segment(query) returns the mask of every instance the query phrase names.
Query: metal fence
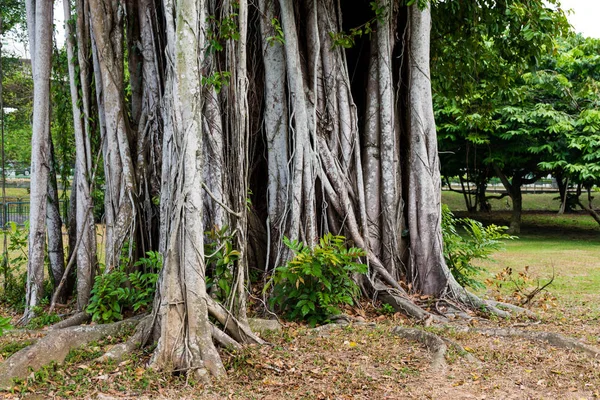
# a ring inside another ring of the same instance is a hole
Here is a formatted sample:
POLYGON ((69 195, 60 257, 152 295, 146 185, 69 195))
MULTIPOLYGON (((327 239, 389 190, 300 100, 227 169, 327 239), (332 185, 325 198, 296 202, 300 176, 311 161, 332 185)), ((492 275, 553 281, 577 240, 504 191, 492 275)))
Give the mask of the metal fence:
MULTIPOLYGON (((20 226, 24 226, 25 222, 29 220, 30 208, 30 202, 15 201, 17 202, 7 202, 4 204, 0 203, 0 227, 5 228, 9 222, 13 222, 20 226)), ((60 200, 59 208, 63 224, 66 222, 66 212, 67 208, 64 202, 60 200)))

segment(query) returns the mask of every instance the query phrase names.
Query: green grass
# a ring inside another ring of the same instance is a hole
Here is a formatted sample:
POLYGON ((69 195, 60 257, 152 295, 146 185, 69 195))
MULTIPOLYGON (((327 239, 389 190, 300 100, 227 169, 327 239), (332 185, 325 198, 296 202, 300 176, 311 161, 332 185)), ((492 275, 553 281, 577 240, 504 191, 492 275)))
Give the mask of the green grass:
POLYGON ((527 266, 531 277, 546 282, 555 274, 555 279, 549 290, 554 294, 566 300, 581 300, 598 295, 600 286, 600 241, 574 237, 562 238, 543 236, 523 236, 518 239, 505 243, 505 248, 491 256, 490 260, 476 263, 488 271, 482 274, 481 279, 490 278, 505 268, 510 268, 516 272, 522 272, 527 266))
MULTIPOLYGON (((523 194, 523 210, 548 211, 558 211, 560 204, 558 197, 558 193, 541 193, 537 194, 523 194)), ((442 194, 442 202, 448 205, 452 211, 467 211, 463 195, 457 192, 443 191, 442 194)), ((499 199, 490 199, 490 203, 493 211, 508 211, 512 209, 512 202, 509 196, 499 199)), ((487 195, 493 195, 495 194, 489 193, 487 195)))

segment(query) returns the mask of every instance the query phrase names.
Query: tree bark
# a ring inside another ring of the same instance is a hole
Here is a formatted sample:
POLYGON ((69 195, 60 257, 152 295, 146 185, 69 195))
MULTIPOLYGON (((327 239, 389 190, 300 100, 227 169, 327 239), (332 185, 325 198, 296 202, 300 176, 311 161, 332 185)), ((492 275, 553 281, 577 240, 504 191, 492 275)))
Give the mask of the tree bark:
MULTIPOLYGON (((77 307, 79 311, 83 311, 88 303, 93 285, 93 277, 96 266, 96 240, 91 191, 91 180, 93 175, 90 137, 91 133, 89 118, 91 100, 89 85, 90 80, 89 63, 89 39, 84 35, 89 34, 88 14, 83 1, 77 1, 77 37, 68 22, 66 26, 66 41, 71 99, 74 124, 75 147, 76 151, 74 186, 75 196, 75 214, 76 236, 75 243, 81 238, 77 249, 72 250, 76 252, 77 276, 77 307), (80 73, 80 86, 77 85, 76 66, 76 59, 78 64, 80 73), (74 53, 74 41, 77 41, 77 59, 74 53)), ((64 20, 69 22, 71 18, 70 0, 63 0, 64 20)))
POLYGON ((137 203, 135 176, 131 147, 132 134, 124 96, 123 25, 123 15, 122 4, 115 0, 90 1, 90 17, 97 58, 102 87, 103 114, 105 127, 103 142, 104 154, 105 190, 106 250, 105 263, 107 272, 118 266, 121 260, 121 250, 128 243, 127 252, 131 255, 136 242, 130 233, 135 231, 137 203))
POLYGON ((168 0, 164 4, 164 11, 167 18, 167 51, 172 64, 168 70, 164 109, 165 129, 163 160, 162 224, 164 264, 158 286, 159 299, 155 310, 160 328, 160 337, 152 363, 158 367, 170 367, 177 370, 194 372, 201 379, 207 371, 216 376, 223 375, 225 371, 212 340, 211 328, 208 316, 203 243, 203 213, 204 205, 201 193, 203 162, 202 142, 203 138, 201 113, 202 107, 201 72, 198 67, 198 61, 202 59, 200 51, 205 45, 204 30, 200 28, 207 18, 203 1, 184 0, 176 4, 168 0))
MULTIPOLYGON (((62 230, 62 220, 60 214, 56 173, 56 164, 53 145, 50 137, 49 142, 49 175, 47 191, 47 200, 46 221, 48 236, 48 241, 47 245, 48 249, 49 267, 53 285, 55 291, 61 279, 65 269, 65 260, 62 230)), ((61 303, 65 302, 67 294, 64 290, 58 298, 61 303)))
POLYGON ((408 174, 409 188, 407 207, 411 254, 411 279, 422 293, 435 296, 441 296, 447 287, 450 274, 443 256, 443 245, 441 227, 441 183, 440 168, 437 147, 437 139, 433 114, 429 62, 429 44, 431 21, 430 9, 419 10, 418 5, 413 5, 409 12, 410 33, 409 46, 410 57, 409 62, 409 133, 409 169, 408 174))
POLYGON ((26 4, 28 29, 30 42, 34 89, 32 129, 32 135, 30 211, 29 254, 27 268, 26 308, 21 322, 27 322, 33 315, 33 308, 38 305, 43 293, 44 265, 44 256, 46 232, 46 202, 49 168, 50 108, 50 76, 51 66, 53 10, 51 2, 28 0, 26 4))

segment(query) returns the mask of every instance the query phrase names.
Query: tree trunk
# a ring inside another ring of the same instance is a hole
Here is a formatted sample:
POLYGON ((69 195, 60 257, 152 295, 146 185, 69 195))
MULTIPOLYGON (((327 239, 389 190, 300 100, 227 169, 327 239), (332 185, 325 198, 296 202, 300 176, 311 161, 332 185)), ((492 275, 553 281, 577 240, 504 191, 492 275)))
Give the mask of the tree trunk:
POLYGON ((205 45, 204 30, 200 28, 206 19, 204 3, 185 0, 175 4, 169 0, 164 3, 164 10, 167 17, 167 51, 172 63, 168 70, 164 108, 165 130, 163 160, 163 189, 161 202, 163 245, 164 263, 158 287, 160 298, 156 311, 160 328, 160 337, 153 361, 154 365, 163 368, 169 366, 175 370, 190 371, 201 377, 208 371, 216 376, 223 375, 225 371, 212 340, 210 324, 208 316, 203 245, 203 212, 204 206, 200 188, 202 184, 203 158, 202 145, 202 105, 201 72, 198 68, 198 61, 202 59, 200 51, 205 45))
POLYGON ((441 227, 441 182, 439 160, 437 150, 437 139, 432 105, 429 63, 429 38, 431 22, 430 8, 420 11, 415 4, 410 10, 410 31, 409 48, 410 52, 409 69, 409 107, 410 111, 409 150, 409 170, 408 175, 410 191, 408 195, 408 220, 411 254, 411 279, 422 293, 430 295, 439 296, 443 294, 447 286, 450 274, 443 256, 443 245, 441 227))
POLYGON ((508 232, 512 234, 519 234, 521 226, 522 204, 522 192, 523 178, 518 171, 513 173, 511 182, 506 175, 498 166, 494 165, 494 170, 511 198, 512 202, 512 211, 510 224, 508 232))
POLYGON ((26 0, 28 30, 30 42, 34 89, 32 129, 32 137, 30 209, 29 253, 27 271, 26 306, 25 313, 21 322, 27 322, 33 315, 33 308, 38 305, 43 293, 44 265, 44 256, 46 232, 46 202, 49 168, 50 108, 50 78, 51 64, 53 8, 51 2, 26 0))
MULTIPOLYGON (((89 120, 90 116, 91 102, 89 84, 90 80, 89 59, 87 52, 90 48, 88 38, 84 33, 89 32, 88 19, 88 13, 83 2, 79 1, 77 5, 77 37, 72 30, 70 23, 66 23, 66 41, 71 98, 73 114, 76 156, 75 176, 73 185, 75 193, 75 215, 76 235, 79 245, 77 249, 73 249, 76 253, 77 277, 77 309, 82 312, 88 304, 93 283, 93 277, 96 266, 96 239, 91 188, 93 174, 92 167, 92 155, 90 139, 91 129, 89 120), (77 86, 76 65, 76 59, 79 65, 81 86, 77 86), (77 39, 77 60, 74 54, 74 43, 77 39), (79 91, 81 87, 81 97, 79 91)), ((70 0, 63 0, 63 7, 65 21, 71 20, 70 0)))
POLYGON ((90 17, 102 87, 103 112, 105 128, 103 141, 104 151, 105 192, 106 248, 105 264, 107 272, 120 265, 122 248, 127 245, 130 260, 135 245, 134 238, 130 233, 135 231, 137 203, 135 175, 131 147, 131 133, 124 95, 123 24, 123 14, 122 5, 117 0, 101 0, 89 2, 90 17))
MULTIPOLYGON (((55 291, 61 279, 65 269, 65 261, 62 228, 63 223, 60 214, 60 210, 56 174, 56 164, 54 151, 54 147, 50 138, 49 142, 50 146, 49 152, 50 156, 48 161, 49 165, 49 175, 47 191, 47 200, 46 221, 48 236, 48 247, 49 269, 55 291)), ((64 303, 68 294, 64 290, 59 295, 58 299, 62 303, 64 303)))

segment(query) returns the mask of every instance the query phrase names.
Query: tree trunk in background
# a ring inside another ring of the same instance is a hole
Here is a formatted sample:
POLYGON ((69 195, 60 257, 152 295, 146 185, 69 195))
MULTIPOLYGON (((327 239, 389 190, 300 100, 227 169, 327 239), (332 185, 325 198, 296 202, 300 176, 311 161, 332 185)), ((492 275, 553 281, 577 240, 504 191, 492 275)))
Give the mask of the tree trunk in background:
POLYGON ((494 165, 494 169, 497 175, 500 179, 512 200, 512 211, 510 224, 508 233, 513 234, 519 234, 521 227, 522 203, 522 191, 523 179, 519 172, 515 172, 510 182, 506 175, 498 166, 494 165))
POLYGON ((131 148, 133 139, 129 124, 129 118, 125 101, 124 85, 123 12, 121 3, 115 0, 90 1, 90 18, 101 81, 102 109, 105 127, 103 142, 103 152, 105 180, 105 213, 106 231, 105 242, 106 250, 105 263, 107 272, 119 266, 122 248, 127 244, 127 250, 131 256, 135 243, 131 233, 135 232, 137 207, 136 182, 131 148))
POLYGON ((50 111, 50 83, 52 40, 53 6, 51 2, 44 1, 26 0, 28 30, 31 54, 34 88, 32 129, 32 141, 30 199, 29 255, 27 269, 26 307, 22 322, 26 323, 33 315, 33 308, 38 305, 43 293, 44 265, 44 256, 46 232, 46 200, 48 183, 49 165, 50 111))
MULTIPOLYGON (((48 247, 49 269, 52 277, 52 281, 55 291, 63 275, 65 268, 65 260, 62 230, 62 221, 60 213, 56 172, 56 165, 54 147, 50 138, 49 143, 50 147, 49 168, 49 176, 47 190, 47 200, 46 221, 48 236, 48 247)), ((65 303, 67 295, 66 291, 63 289, 58 298, 59 303, 65 303)))
MULTIPOLYGON (((70 24, 66 24, 66 39, 71 98, 73 114, 76 155, 75 175, 73 183, 75 193, 75 214, 76 236, 80 243, 76 250, 77 280, 77 307, 81 312, 87 306, 93 284, 93 277, 96 266, 96 238, 91 191, 92 178, 94 174, 92 170, 92 154, 90 141, 91 129, 89 120, 91 111, 91 94, 90 87, 91 81, 89 52, 90 48, 88 14, 85 3, 80 0, 77 4, 76 32, 73 32, 70 24), (77 86, 76 61, 80 71, 79 81, 81 86, 77 86), (77 59, 74 53, 74 42, 77 42, 77 59)), ((70 21, 71 17, 70 0, 63 0, 63 6, 65 21, 70 21)))

